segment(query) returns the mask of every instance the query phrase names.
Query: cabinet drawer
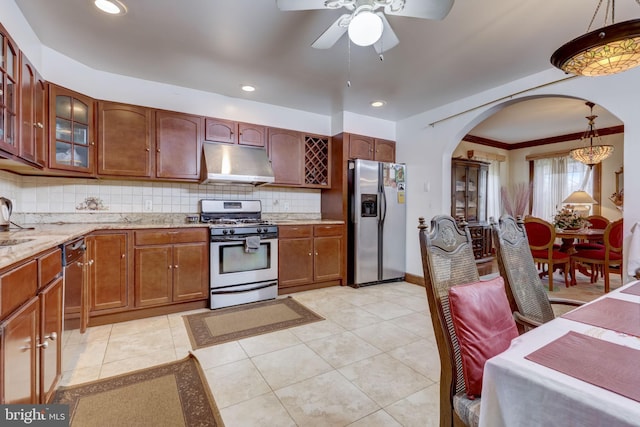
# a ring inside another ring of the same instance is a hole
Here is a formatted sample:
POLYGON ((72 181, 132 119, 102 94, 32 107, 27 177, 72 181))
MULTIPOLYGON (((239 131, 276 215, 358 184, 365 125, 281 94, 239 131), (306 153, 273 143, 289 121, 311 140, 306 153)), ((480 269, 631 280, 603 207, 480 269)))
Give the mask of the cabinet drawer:
POLYGON ((299 226, 279 226, 278 229, 279 238, 298 238, 313 237, 313 226, 307 225, 301 225, 299 226))
POLYGON ((61 274, 62 270, 62 258, 61 249, 58 248, 38 259, 39 267, 39 278, 38 287, 41 288, 48 284, 61 274))
POLYGON ((180 243, 205 242, 209 240, 209 228, 194 228, 192 229, 165 229, 139 230, 135 231, 135 245, 154 245, 180 243))
POLYGON ((32 260, 27 263, 13 269, 0 276, 0 318, 6 316, 36 294, 38 281, 37 272, 37 260, 32 260))
POLYGON ((325 236, 341 236, 343 233, 343 225, 318 225, 314 226, 314 236, 318 237, 325 236))

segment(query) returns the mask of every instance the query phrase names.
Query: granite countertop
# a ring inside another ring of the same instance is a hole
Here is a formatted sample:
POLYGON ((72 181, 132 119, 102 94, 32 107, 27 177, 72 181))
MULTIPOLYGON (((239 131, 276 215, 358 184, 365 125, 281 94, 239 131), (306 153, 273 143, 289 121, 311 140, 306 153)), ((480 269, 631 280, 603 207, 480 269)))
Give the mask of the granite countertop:
MULTIPOLYGON (((184 215, 160 218, 137 219, 133 221, 101 222, 64 222, 23 224, 19 227, 13 227, 8 231, 0 232, 0 268, 4 268, 32 256, 97 230, 122 230, 156 228, 174 228, 179 227, 184 228, 199 227, 208 228, 208 224, 194 223, 186 223, 184 215), (17 240, 16 244, 8 245, 13 240, 17 240)), ((277 225, 306 225, 329 224, 344 224, 345 221, 313 219, 300 219, 264 218, 272 221, 277 225)))

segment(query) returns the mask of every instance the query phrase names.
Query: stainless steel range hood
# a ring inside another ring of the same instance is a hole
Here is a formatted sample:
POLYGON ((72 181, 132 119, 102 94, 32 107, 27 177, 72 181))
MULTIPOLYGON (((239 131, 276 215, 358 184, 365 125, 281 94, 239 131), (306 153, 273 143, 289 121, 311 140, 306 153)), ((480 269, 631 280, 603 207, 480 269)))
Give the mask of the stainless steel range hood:
POLYGON ((204 157, 205 178, 202 183, 218 184, 222 183, 233 184, 253 185, 255 186, 267 184, 274 182, 274 176, 272 168, 265 149, 261 147, 256 147, 218 143, 207 143, 203 143, 204 157))

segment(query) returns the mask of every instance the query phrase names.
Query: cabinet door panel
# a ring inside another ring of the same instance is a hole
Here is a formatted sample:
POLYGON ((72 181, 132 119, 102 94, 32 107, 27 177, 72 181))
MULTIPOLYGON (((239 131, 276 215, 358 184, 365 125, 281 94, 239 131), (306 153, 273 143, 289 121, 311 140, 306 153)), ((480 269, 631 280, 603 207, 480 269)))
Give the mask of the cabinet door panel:
POLYGON ((33 66, 22 53, 20 56, 21 63, 20 106, 20 133, 19 156, 24 159, 35 162, 36 158, 34 119, 34 98, 36 82, 36 73, 33 66))
POLYGON ((48 149, 47 142, 47 85, 45 80, 38 74, 36 74, 36 84, 34 90, 34 135, 36 154, 36 163, 42 166, 46 166, 48 149))
POLYGON ((234 144, 238 142, 237 123, 233 121, 211 118, 205 118, 205 140, 213 142, 230 143, 234 144))
POLYGON ((109 175, 145 177, 151 177, 151 146, 152 110, 144 107, 106 102, 99 102, 98 107, 98 148, 98 174, 109 175))
POLYGON ((278 281, 281 288, 306 284, 313 282, 313 239, 309 238, 303 238, 299 239, 279 239, 279 272, 278 281))
POLYGON ((137 307, 143 307, 170 303, 172 299, 172 273, 173 269, 172 250, 170 245, 160 246, 141 247, 135 248, 135 298, 137 307))
POLYGON ((2 345, 2 363, 3 375, 0 375, 0 381, 2 388, 2 397, 0 403, 7 404, 23 404, 39 402, 37 386, 37 359, 36 346, 38 342, 39 298, 32 298, 30 302, 3 322, 0 326, 2 345))
POLYGON ((200 165, 202 153, 202 117, 165 111, 156 111, 156 177, 161 178, 198 180, 200 175, 200 165))
POLYGON ((374 160, 374 138, 364 136, 354 135, 349 135, 349 159, 357 159, 374 160))
POLYGON ((304 149, 303 138, 302 134, 298 132, 280 129, 269 129, 268 154, 271 161, 275 177, 275 184, 298 185, 302 185, 304 177, 303 163, 304 149))
POLYGON ((100 234, 90 236, 87 240, 90 267, 89 268, 90 308, 91 312, 108 309, 123 308, 128 306, 127 289, 127 272, 126 251, 127 233, 118 233, 116 234, 100 234))
POLYGON ((49 401, 61 376, 62 369, 61 362, 63 311, 63 278, 58 278, 40 294, 41 320, 41 335, 40 339, 42 343, 46 342, 48 346, 40 348, 40 389, 41 403, 45 403, 49 401))
POLYGON ((342 239, 339 237, 316 237, 314 240, 314 254, 315 258, 314 269, 314 277, 315 281, 321 281, 336 280, 342 277, 341 273, 342 257, 341 251, 342 249, 342 239))
POLYGON ((394 141, 383 140, 381 139, 375 139, 375 153, 374 160, 382 162, 395 162, 395 147, 396 145, 394 141))
POLYGON ((238 123, 238 144, 244 145, 264 147, 265 143, 266 128, 263 126, 245 123, 238 123))
POLYGON ((206 299, 208 295, 208 249, 209 245, 200 243, 174 245, 173 256, 174 267, 173 272, 173 302, 200 299, 206 299))

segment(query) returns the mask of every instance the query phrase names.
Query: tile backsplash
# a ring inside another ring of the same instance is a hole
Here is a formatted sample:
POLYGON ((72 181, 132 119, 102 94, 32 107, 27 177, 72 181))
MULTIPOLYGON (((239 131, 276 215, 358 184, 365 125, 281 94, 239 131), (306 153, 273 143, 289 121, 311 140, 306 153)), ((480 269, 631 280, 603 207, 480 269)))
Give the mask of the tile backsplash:
POLYGON ((200 199, 211 198, 232 200, 237 199, 261 199, 264 214, 307 214, 320 216, 320 190, 288 188, 239 186, 231 185, 205 185, 185 183, 148 182, 121 180, 102 180, 75 178, 63 178, 32 176, 21 176, 6 172, 0 171, 0 195, 12 199, 14 213, 84 213, 91 211, 110 213, 197 213, 199 209, 198 203, 200 199))

